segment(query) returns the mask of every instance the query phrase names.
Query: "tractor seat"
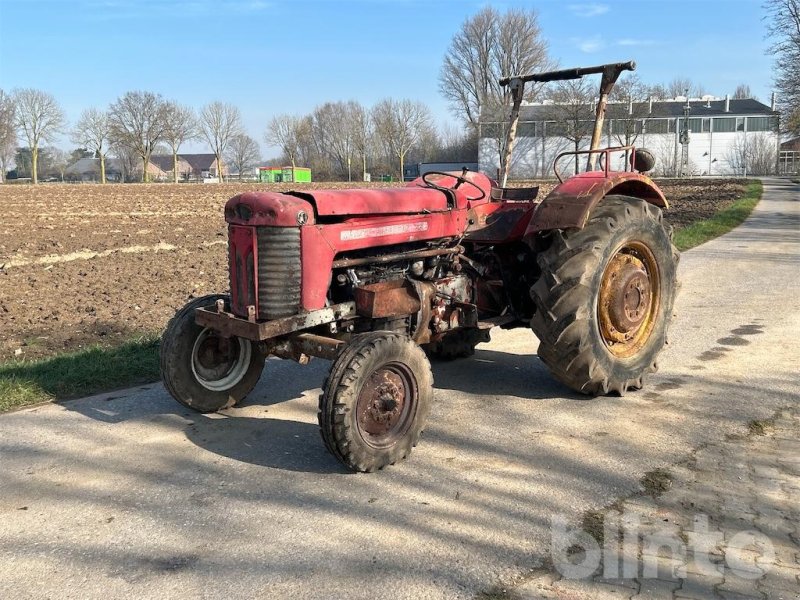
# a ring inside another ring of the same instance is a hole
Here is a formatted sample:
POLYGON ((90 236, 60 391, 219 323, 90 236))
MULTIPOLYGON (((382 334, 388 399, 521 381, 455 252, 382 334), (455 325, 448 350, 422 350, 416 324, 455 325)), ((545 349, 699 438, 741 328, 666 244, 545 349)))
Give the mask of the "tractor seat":
POLYGON ((528 202, 532 202, 537 197, 539 189, 539 185, 534 187, 506 188, 496 187, 492 187, 490 196, 492 201, 528 202))

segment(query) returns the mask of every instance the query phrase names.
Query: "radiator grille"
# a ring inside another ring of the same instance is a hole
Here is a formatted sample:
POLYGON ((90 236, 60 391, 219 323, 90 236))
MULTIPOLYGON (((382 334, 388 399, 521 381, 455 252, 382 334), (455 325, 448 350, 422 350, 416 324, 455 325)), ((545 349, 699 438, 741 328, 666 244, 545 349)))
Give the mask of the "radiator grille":
POLYGON ((257 232, 258 272, 258 313, 260 319, 273 319, 290 316, 297 314, 300 306, 301 273, 300 232, 299 228, 283 227, 258 227, 257 232))

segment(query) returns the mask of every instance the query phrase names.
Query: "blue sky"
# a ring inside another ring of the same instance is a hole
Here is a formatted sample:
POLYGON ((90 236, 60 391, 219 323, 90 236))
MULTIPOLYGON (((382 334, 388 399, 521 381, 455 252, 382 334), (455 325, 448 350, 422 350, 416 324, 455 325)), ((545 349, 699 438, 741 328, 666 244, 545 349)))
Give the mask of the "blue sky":
MULTIPOLYGON (((266 123, 275 113, 305 113, 324 101, 356 99, 368 106, 386 96, 422 100, 430 106, 438 123, 454 121, 438 91, 438 72, 450 40, 464 20, 488 3, 463 0, 99 0, 0 0, 0 88, 35 87, 51 92, 62 104, 71 122, 77 120, 82 109, 92 106, 104 107, 128 90, 145 89, 196 107, 214 100, 231 101, 241 109, 248 133, 262 143, 266 123)), ((536 9, 552 55, 564 68, 635 59, 641 79, 654 84, 682 75, 702 83, 708 92, 720 96, 732 92, 738 83, 746 82, 762 101, 768 101, 771 90, 771 63, 766 50, 761 0, 627 1, 540 0, 535 2, 509 1, 491 3, 495 8, 522 7, 536 9)), ((276 153, 265 147, 265 156, 276 153)), ((61 146, 72 147, 66 138, 61 146)))

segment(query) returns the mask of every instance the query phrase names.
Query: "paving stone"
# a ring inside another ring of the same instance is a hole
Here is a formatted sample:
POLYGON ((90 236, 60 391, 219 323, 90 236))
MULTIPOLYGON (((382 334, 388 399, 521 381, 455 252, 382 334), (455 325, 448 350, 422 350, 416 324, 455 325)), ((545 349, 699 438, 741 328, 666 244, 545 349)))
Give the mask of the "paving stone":
POLYGON ((675 581, 666 581, 658 579, 641 579, 639 587, 639 593, 631 597, 637 600, 663 600, 673 597, 673 592, 679 588, 679 582, 675 581))
POLYGON ((632 594, 632 589, 628 587, 610 585, 603 583, 597 583, 590 580, 572 580, 562 579, 555 583, 553 587, 559 595, 560 598, 567 598, 572 597, 589 600, 604 600, 609 599, 618 600, 623 598, 627 600, 632 594))
POLYGON ((716 585, 722 584, 724 580, 722 576, 714 577, 705 577, 701 575, 688 573, 686 578, 681 581, 681 587, 675 593, 675 597, 680 597, 695 600, 706 600, 714 597, 714 589, 716 585))

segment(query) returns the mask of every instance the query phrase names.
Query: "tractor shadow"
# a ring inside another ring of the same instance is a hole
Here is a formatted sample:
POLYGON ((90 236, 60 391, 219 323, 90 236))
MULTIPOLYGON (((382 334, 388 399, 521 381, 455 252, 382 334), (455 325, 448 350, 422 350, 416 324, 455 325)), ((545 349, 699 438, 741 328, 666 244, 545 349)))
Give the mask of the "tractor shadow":
MULTIPOLYGON (((282 470, 326 474, 350 474, 324 447, 316 420, 317 396, 331 365, 329 361, 316 359, 304 366, 290 361, 274 359, 267 362, 262 378, 255 390, 237 407, 213 414, 196 413, 178 404, 157 384, 60 403, 63 407, 110 426, 136 421, 181 432, 197 448, 239 462, 282 470)), ((575 393, 555 381, 535 354, 522 355, 478 348, 473 357, 451 361, 432 360, 435 391, 450 391, 483 400, 485 395, 492 402, 502 402, 502 395, 536 402, 560 399, 584 401, 587 397, 575 393)), ((436 420, 430 420, 429 429, 437 428, 436 420)))
MULTIPOLYGON (((214 415, 192 415, 185 431, 188 440, 200 448, 236 461, 276 469, 325 474, 353 474, 336 461, 325 448, 315 421, 317 388, 322 386, 330 365, 328 361, 316 360, 305 367, 289 361, 268 361, 260 386, 236 408, 214 415), (301 410, 308 418, 308 422, 290 418, 252 416, 253 412, 263 409, 267 414, 301 410)), ((553 400, 580 400, 579 408, 589 396, 576 394, 553 379, 547 369, 535 355, 520 355, 478 349, 474 357, 452 361, 432 361, 435 390, 450 390, 472 396, 491 396, 493 401, 503 401, 497 396, 507 396, 531 400, 531 415, 537 402, 553 400)), ((434 431, 438 425, 432 419, 427 427, 434 431)))

